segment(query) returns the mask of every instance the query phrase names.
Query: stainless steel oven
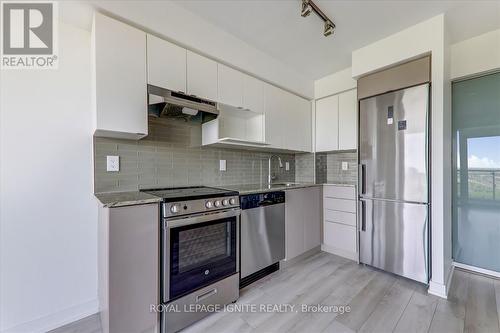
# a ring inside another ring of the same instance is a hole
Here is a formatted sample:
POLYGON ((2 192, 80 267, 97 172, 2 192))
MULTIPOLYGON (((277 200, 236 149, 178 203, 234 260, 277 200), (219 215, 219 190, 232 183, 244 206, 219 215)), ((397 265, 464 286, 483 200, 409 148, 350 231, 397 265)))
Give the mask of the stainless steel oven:
POLYGON ((239 295, 239 263, 240 205, 238 192, 208 187, 179 188, 145 190, 150 194, 162 197, 161 212, 160 267, 160 295, 162 304, 167 305, 161 315, 161 333, 176 332, 211 313, 206 311, 195 311, 191 309, 208 305, 221 307, 238 299, 239 295))
POLYGON ((239 224, 240 208, 233 208, 215 212, 185 217, 171 218, 165 218, 163 222, 162 245, 162 272, 163 276, 162 291, 164 302, 169 302, 238 272, 239 262, 239 224))

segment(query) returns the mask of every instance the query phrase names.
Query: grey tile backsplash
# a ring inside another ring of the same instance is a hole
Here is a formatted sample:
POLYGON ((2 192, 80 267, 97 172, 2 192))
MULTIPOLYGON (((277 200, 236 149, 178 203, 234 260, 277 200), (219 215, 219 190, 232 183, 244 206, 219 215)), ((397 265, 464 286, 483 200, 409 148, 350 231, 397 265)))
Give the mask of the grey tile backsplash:
POLYGON ((357 151, 344 151, 342 152, 333 152, 325 154, 326 156, 326 183, 345 182, 357 182, 357 151), (348 170, 342 170, 342 162, 348 162, 348 170))
MULTIPOLYGON (((201 128, 200 124, 187 123, 181 120, 169 120, 150 118, 149 123, 149 135, 145 138, 138 141, 94 137, 94 156, 95 180, 94 189, 95 193, 103 192, 136 190, 142 188, 162 186, 166 187, 208 185, 220 186, 234 184, 254 184, 267 183, 269 153, 245 150, 205 147, 201 147, 201 128), (106 172, 106 159, 107 155, 120 156, 120 172, 106 172), (219 160, 226 160, 226 171, 219 171, 219 160)), ((284 163, 289 162, 290 170, 280 169, 276 160, 273 159, 273 174, 277 177, 273 181, 291 182, 295 181, 296 169, 295 154, 279 154, 284 163)), ((301 179, 305 179, 306 171, 301 170, 300 175, 301 179)), ((306 163, 304 167, 312 169, 312 165, 306 163)), ((313 177, 308 177, 308 182, 314 181, 313 177)))
POLYGON ((321 153, 313 154, 309 153, 299 154, 295 154, 295 178, 296 182, 314 182, 318 184, 327 183, 352 183, 357 181, 357 151, 353 150, 354 151, 348 151, 321 153), (342 170, 342 162, 348 162, 348 170, 342 170))
POLYGON ((314 154, 310 153, 295 154, 295 181, 301 183, 315 183, 314 170, 314 154))
MULTIPOLYGON (((271 153, 247 150, 207 147, 201 147, 201 125, 178 120, 149 118, 149 135, 140 141, 94 137, 94 189, 95 193, 119 191, 130 191, 150 187, 168 187, 206 185, 216 186, 246 184, 267 184, 268 168, 268 159, 271 153), (106 159, 107 155, 120 156, 120 172, 106 172, 106 159), (219 160, 226 160, 226 171, 219 171, 219 160)), ((345 182, 355 182, 357 178, 357 151, 345 151, 345 152, 286 154, 278 154, 284 162, 290 162, 290 171, 280 168, 277 161, 273 159, 273 168, 274 182, 324 183, 345 182), (342 170, 342 161, 348 162, 348 171, 342 170)))

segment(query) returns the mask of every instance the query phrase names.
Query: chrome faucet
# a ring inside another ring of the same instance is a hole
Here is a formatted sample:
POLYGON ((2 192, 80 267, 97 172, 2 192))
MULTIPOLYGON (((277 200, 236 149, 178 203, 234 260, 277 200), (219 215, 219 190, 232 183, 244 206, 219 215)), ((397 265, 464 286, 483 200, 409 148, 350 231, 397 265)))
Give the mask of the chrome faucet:
POLYGON ((272 181, 271 170, 272 163, 271 162, 273 157, 275 157, 278 159, 279 165, 280 168, 284 168, 283 167, 282 161, 280 156, 276 155, 271 155, 268 160, 268 185, 271 185, 272 181))

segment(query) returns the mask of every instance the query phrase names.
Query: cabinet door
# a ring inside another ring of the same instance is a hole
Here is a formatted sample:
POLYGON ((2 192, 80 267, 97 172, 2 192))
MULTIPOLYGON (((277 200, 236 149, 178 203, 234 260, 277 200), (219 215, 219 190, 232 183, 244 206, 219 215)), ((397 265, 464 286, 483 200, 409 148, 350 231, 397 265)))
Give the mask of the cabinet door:
POLYGON ((341 252, 339 255, 343 254, 348 257, 354 257, 357 251, 356 238, 356 227, 350 226, 348 225, 330 222, 324 222, 324 244, 341 252))
POLYGON ((283 142, 283 134, 284 118, 285 116, 283 110, 285 102, 284 91, 266 83, 265 88, 265 142, 269 144, 273 148, 282 148, 283 142))
POLYGON ((187 93, 202 98, 208 99, 213 101, 217 101, 217 62, 197 54, 188 50, 187 53, 187 93))
POLYGON ((243 107, 257 113, 264 113, 264 83, 261 81, 248 75, 243 74, 243 107))
POLYGON ((237 107, 243 108, 243 73, 231 68, 221 64, 218 64, 218 101, 222 103, 237 107))
MULTIPOLYGON (((107 232, 99 234, 99 248, 107 252, 107 257, 100 258, 99 277, 99 288, 100 296, 106 300, 105 304, 108 314, 103 322, 104 332, 157 332, 157 314, 148 310, 151 304, 158 304, 159 298, 158 288, 159 282, 159 256, 158 252, 159 244, 159 204, 152 204, 128 206, 109 209, 109 221, 107 232)), ((104 223, 108 221, 98 221, 104 223)))
POLYGON ((175 91, 186 92, 186 49, 180 47, 169 42, 148 34, 147 37, 147 57, 148 79, 149 84, 157 86, 175 91))
POLYGON ((304 206, 303 210, 305 214, 304 223, 304 251, 310 250, 318 246, 320 246, 321 242, 321 195, 321 191, 320 187, 312 187, 308 188, 302 189, 303 193, 304 206))
POLYGON ((357 149, 357 91, 358 90, 355 89, 339 94, 339 117, 339 149, 342 150, 357 149))
POLYGON ((294 190, 287 190, 285 200, 285 213, 286 255, 286 261, 304 253, 304 215, 302 207, 303 207, 303 197, 301 189, 294 190))
POLYGON ((300 142, 302 138, 302 133, 299 132, 300 124, 300 108, 297 104, 299 98, 290 93, 283 91, 284 95, 284 100, 282 106, 282 117, 281 121, 283 128, 283 133, 282 131, 283 139, 282 148, 290 150, 298 150, 301 144, 300 142))
POLYGON ((146 33, 98 13, 94 17, 92 37, 93 41, 93 67, 95 78, 95 110, 96 114, 95 135, 124 138, 133 138, 137 139, 146 136, 148 132, 147 109, 146 52, 146 33))
POLYGON ((312 152, 312 126, 311 107, 311 103, 307 100, 300 97, 296 97, 297 117, 297 122, 298 126, 296 129, 296 133, 291 133, 301 139, 298 143, 297 148, 298 151, 308 152, 312 152))
POLYGON ((336 95, 321 99, 316 101, 316 152, 338 150, 338 96, 336 95))
POLYGON ((283 91, 284 100, 281 107, 282 117, 281 121, 283 130, 282 132, 283 138, 282 148, 295 151, 311 152, 311 123, 310 102, 296 95, 283 91))

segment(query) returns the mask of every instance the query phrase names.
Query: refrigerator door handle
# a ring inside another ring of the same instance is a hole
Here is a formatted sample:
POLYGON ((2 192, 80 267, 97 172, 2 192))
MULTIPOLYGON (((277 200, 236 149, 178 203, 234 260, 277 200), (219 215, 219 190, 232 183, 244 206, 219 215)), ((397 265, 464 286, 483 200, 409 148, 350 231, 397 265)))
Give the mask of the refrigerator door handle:
POLYGON ((366 170, 366 166, 363 164, 359 164, 358 167, 358 187, 360 195, 365 194, 365 182, 366 170))
POLYGON ((366 204, 364 200, 359 200, 359 204, 360 222, 360 228, 362 232, 366 231, 366 204))

